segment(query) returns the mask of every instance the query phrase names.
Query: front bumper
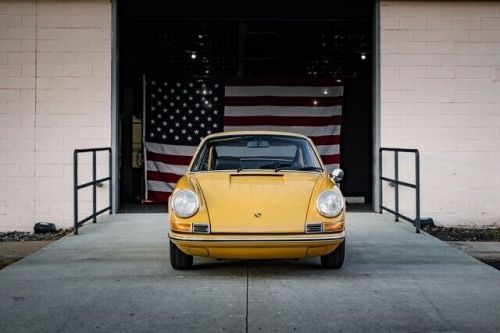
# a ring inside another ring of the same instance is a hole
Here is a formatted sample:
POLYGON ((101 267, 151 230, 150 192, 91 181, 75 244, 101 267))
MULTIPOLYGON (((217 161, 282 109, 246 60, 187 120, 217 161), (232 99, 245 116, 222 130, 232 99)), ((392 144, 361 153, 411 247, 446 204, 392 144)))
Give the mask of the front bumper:
POLYGON ((340 244, 344 241, 345 236, 345 232, 335 233, 307 234, 268 235, 245 234, 189 234, 179 233, 171 231, 168 236, 177 246, 181 251, 189 255, 198 256, 204 256, 225 259, 267 259, 300 258, 325 255, 333 251, 340 244))

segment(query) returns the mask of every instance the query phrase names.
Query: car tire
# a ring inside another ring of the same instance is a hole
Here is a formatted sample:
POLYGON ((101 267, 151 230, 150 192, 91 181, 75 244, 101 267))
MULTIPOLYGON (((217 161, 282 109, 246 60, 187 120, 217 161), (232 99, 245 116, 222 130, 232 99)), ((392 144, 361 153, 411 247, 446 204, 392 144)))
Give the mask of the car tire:
POLYGON ((321 265, 325 268, 332 269, 336 269, 341 268, 344 262, 345 252, 345 239, 334 251, 326 255, 321 256, 321 265))
POLYGON ((170 243, 170 262, 172 267, 177 270, 184 270, 192 268, 193 264, 193 256, 187 255, 180 250, 171 240, 170 243))

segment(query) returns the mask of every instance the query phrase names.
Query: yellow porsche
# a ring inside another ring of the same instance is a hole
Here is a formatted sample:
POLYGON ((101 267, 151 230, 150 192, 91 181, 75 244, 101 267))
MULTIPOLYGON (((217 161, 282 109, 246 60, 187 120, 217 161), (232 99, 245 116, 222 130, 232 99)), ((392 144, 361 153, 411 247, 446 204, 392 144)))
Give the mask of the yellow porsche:
POLYGON ((330 175, 326 170, 312 141, 303 135, 282 132, 255 131, 251 132, 226 132, 207 136, 199 145, 185 175, 179 180, 169 200, 169 215, 170 261, 174 269, 190 269, 193 264, 193 255, 223 259, 274 259, 320 257, 322 266, 326 268, 339 268, 343 265, 345 249, 345 200, 337 184, 343 177, 343 171, 337 168, 330 175))

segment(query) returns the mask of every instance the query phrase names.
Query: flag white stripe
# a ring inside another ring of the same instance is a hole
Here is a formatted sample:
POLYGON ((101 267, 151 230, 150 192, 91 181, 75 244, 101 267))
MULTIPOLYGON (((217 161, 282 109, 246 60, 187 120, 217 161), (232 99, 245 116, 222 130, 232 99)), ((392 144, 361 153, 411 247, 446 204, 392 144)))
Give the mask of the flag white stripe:
POLYGON ((317 149, 320 155, 338 155, 340 151, 340 145, 338 144, 334 145, 322 145, 316 146, 317 149))
POLYGON ((147 182, 147 186, 149 191, 166 192, 173 192, 173 188, 174 189, 176 184, 174 183, 169 183, 161 181, 148 180, 147 182))
POLYGON ((248 97, 253 96, 300 97, 339 97, 343 95, 343 86, 279 86, 266 85, 262 86, 225 86, 225 96, 230 97, 248 97))
POLYGON ((234 131, 247 131, 251 130, 262 131, 275 131, 290 132, 302 134, 308 136, 319 136, 336 135, 340 135, 340 125, 322 126, 265 126, 258 125, 254 126, 225 126, 224 129, 225 132, 234 131))
POLYGON ((294 117, 302 117, 307 116, 322 117, 341 116, 342 112, 342 106, 321 107, 312 107, 294 106, 290 107, 278 106, 225 106, 225 116, 233 117, 240 116, 271 116, 294 117))
POLYGON ((187 166, 168 164, 161 162, 147 160, 146 167, 148 171, 155 171, 165 173, 169 173, 179 175, 184 175, 186 171, 188 166, 187 166))
POLYGON ((155 153, 169 155, 174 155, 187 156, 192 157, 197 147, 195 146, 170 145, 150 142, 145 141, 145 145, 147 150, 155 153))

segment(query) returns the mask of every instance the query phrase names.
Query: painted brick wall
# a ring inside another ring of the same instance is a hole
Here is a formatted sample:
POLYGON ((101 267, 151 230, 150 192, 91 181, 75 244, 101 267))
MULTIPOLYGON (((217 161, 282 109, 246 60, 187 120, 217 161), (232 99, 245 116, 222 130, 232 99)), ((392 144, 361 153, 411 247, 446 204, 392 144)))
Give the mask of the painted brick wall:
MULTIPOLYGON (((435 222, 442 225, 461 225, 470 224, 483 225, 500 224, 500 114, 500 2, 457 1, 382 1, 380 10, 381 94, 381 146, 417 148, 421 151, 422 167, 422 215, 434 218, 435 222)), ((403 210, 413 212, 411 192, 403 191, 403 210)), ((403 175, 412 181, 408 158, 403 168, 403 175)), ((386 185, 384 193, 388 199, 393 198, 392 189, 386 185)), ((385 160, 390 166, 392 162, 388 156, 385 160)))
MULTIPOLYGON (((0 230, 31 230, 35 221, 50 221, 61 227, 72 226, 72 153, 73 149, 110 145, 111 131, 110 109, 111 87, 111 3, 105 0, 97 1, 5 1, 1 0, 0 8, 0 230)), ((89 160, 83 160, 82 179, 90 176, 89 160)), ((100 202, 104 206, 107 188, 99 189, 100 202)), ((90 193, 82 193, 87 204, 81 210, 89 209, 90 193)), ((107 158, 100 161, 100 170, 104 169, 107 158)))
POLYGON ((35 9, 34 2, 26 1, 17 3, 1 1, 0 6, 0 230, 18 230, 20 225, 33 220, 34 208, 34 167, 35 161, 33 152, 35 139, 34 127, 35 119, 35 38, 36 34, 35 21, 35 9))

